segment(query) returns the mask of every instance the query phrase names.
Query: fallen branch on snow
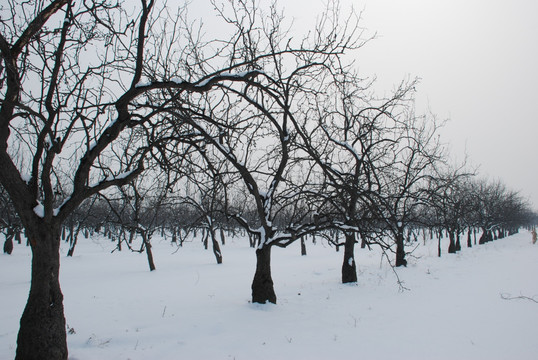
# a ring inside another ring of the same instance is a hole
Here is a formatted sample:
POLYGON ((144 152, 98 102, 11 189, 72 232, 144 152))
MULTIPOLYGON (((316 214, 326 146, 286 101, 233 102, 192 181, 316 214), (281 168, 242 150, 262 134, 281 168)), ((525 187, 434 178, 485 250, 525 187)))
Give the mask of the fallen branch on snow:
POLYGON ((502 299, 506 300, 510 300, 523 299, 532 301, 536 303, 538 303, 538 299, 537 301, 534 297, 530 297, 522 295, 513 297, 510 294, 502 293, 500 295, 502 299))

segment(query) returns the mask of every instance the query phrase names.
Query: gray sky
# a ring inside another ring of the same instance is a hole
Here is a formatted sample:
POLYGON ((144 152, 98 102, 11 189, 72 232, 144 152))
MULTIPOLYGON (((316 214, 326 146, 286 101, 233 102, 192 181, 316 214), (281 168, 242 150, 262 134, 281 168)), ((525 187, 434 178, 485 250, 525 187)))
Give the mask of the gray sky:
MULTIPOLYGON (((357 11, 364 10, 362 25, 371 33, 377 32, 377 37, 357 53, 358 69, 366 76, 377 75, 378 81, 377 90, 390 90, 405 77, 418 77, 422 80, 417 90, 417 108, 424 110, 430 109, 441 119, 450 119, 442 132, 443 140, 450 144, 452 154, 461 160, 466 152, 471 164, 480 166, 480 176, 502 180, 510 189, 519 191, 538 208, 538 115, 535 109, 538 103, 538 0, 342 0, 343 9, 352 3, 357 11)), ((296 0, 280 3, 296 20, 298 27, 311 21, 323 6, 323 0, 296 0)))

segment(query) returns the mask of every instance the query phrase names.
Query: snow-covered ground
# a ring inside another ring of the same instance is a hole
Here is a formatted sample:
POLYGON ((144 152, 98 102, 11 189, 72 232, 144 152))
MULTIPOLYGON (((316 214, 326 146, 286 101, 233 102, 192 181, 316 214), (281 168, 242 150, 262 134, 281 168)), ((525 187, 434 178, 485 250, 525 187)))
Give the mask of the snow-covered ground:
MULTIPOLYGON (((62 248, 61 282, 64 295, 66 320, 73 333, 68 335, 70 359, 294 359, 538 359, 538 304, 531 299, 538 300, 538 245, 532 245, 530 233, 523 230, 520 234, 470 249, 464 248, 459 254, 437 257, 435 240, 419 246, 410 258, 408 267, 396 271, 408 290, 400 291, 395 274, 377 250, 356 249, 359 272, 359 284, 346 285, 340 284, 340 268, 343 254, 324 243, 308 244, 308 256, 301 257, 298 243, 289 248, 272 250, 273 277, 278 298, 278 305, 249 304, 251 282, 255 265, 255 255, 245 239, 229 239, 223 248, 224 264, 217 265, 211 252, 203 250, 199 241, 190 242, 180 249, 163 240, 153 240, 157 271, 149 272, 145 255, 125 251, 110 253, 115 245, 105 238, 80 239, 73 259, 66 257, 67 245, 62 248)), ((30 250, 16 243, 13 255, 0 255, 0 359, 14 358, 19 319, 29 290, 30 250)), ((444 241, 443 252, 449 246, 444 241)))

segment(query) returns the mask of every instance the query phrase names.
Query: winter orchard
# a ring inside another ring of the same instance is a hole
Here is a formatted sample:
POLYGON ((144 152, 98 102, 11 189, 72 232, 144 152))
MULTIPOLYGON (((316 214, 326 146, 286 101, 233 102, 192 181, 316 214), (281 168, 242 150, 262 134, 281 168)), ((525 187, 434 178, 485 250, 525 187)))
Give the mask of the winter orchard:
POLYGON ((126 250, 146 253, 150 270, 155 270, 151 240, 156 233, 179 245, 190 235, 201 232, 205 248, 212 247, 217 262, 226 261, 221 247, 229 236, 240 233, 249 237, 256 259, 252 289, 253 303, 277 302, 271 271, 271 249, 319 237, 343 249, 342 282, 357 282, 354 245, 381 248, 395 267, 407 265, 405 242, 419 234, 450 238, 449 254, 461 250, 461 234, 467 234, 467 246, 487 242, 537 222, 526 201, 499 182, 483 180, 465 166, 452 164, 438 136, 439 123, 432 114, 416 114, 412 105, 417 80, 404 80, 389 96, 377 97, 371 90, 372 81, 359 74, 350 58, 360 58, 360 50, 369 40, 359 26, 359 14, 340 11, 338 3, 330 3, 314 29, 303 36, 292 32, 291 25, 275 5, 265 8, 253 1, 214 3, 214 20, 220 24, 218 36, 207 36, 201 20, 191 21, 187 5, 176 9, 144 0, 135 8, 112 1, 84 2, 61 0, 46 3, 10 3, 1 8, 0 153, 2 196, 2 227, 5 234, 4 252, 11 253, 14 241, 27 241, 32 250, 31 290, 20 324, 17 346, 17 359, 66 359, 68 354, 62 292, 59 284, 60 242, 70 242, 69 256, 74 254, 78 238, 98 231, 114 240, 117 251, 126 250))

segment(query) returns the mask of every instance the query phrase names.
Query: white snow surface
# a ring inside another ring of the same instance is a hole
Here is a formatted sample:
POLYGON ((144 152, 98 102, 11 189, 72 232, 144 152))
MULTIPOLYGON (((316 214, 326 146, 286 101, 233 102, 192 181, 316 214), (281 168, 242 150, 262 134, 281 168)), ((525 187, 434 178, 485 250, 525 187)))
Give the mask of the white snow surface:
MULTIPOLYGON (((340 269, 344 254, 318 240, 317 245, 307 242, 308 256, 301 256, 299 241, 286 249, 272 248, 272 266, 278 305, 250 304, 250 287, 255 267, 255 255, 246 238, 228 238, 222 249, 224 263, 218 266, 211 251, 204 251, 200 239, 186 243, 179 250, 164 239, 154 238, 153 249, 157 270, 149 272, 145 254, 132 253, 127 250, 111 252, 115 244, 98 235, 88 240, 81 236, 73 258, 66 257, 69 244, 61 243, 61 278, 67 325, 75 331, 68 335, 69 358, 73 360, 96 359, 358 359, 536 359, 538 352, 536 333, 538 322, 538 303, 523 297, 538 299, 538 245, 532 245, 530 232, 522 230, 519 234, 470 249, 464 247, 459 254, 437 257, 435 240, 419 246, 409 259, 409 267, 396 270, 408 290, 400 291, 394 273, 377 250, 356 249, 359 282, 347 286, 340 283, 340 269), (502 296, 515 298, 506 301, 502 296)), ((24 240, 22 245, 16 244, 12 255, 0 254, 0 359, 12 359, 15 355, 17 330, 29 289, 31 253, 24 240)), ((442 244, 443 252, 449 246, 445 239, 442 244)))

